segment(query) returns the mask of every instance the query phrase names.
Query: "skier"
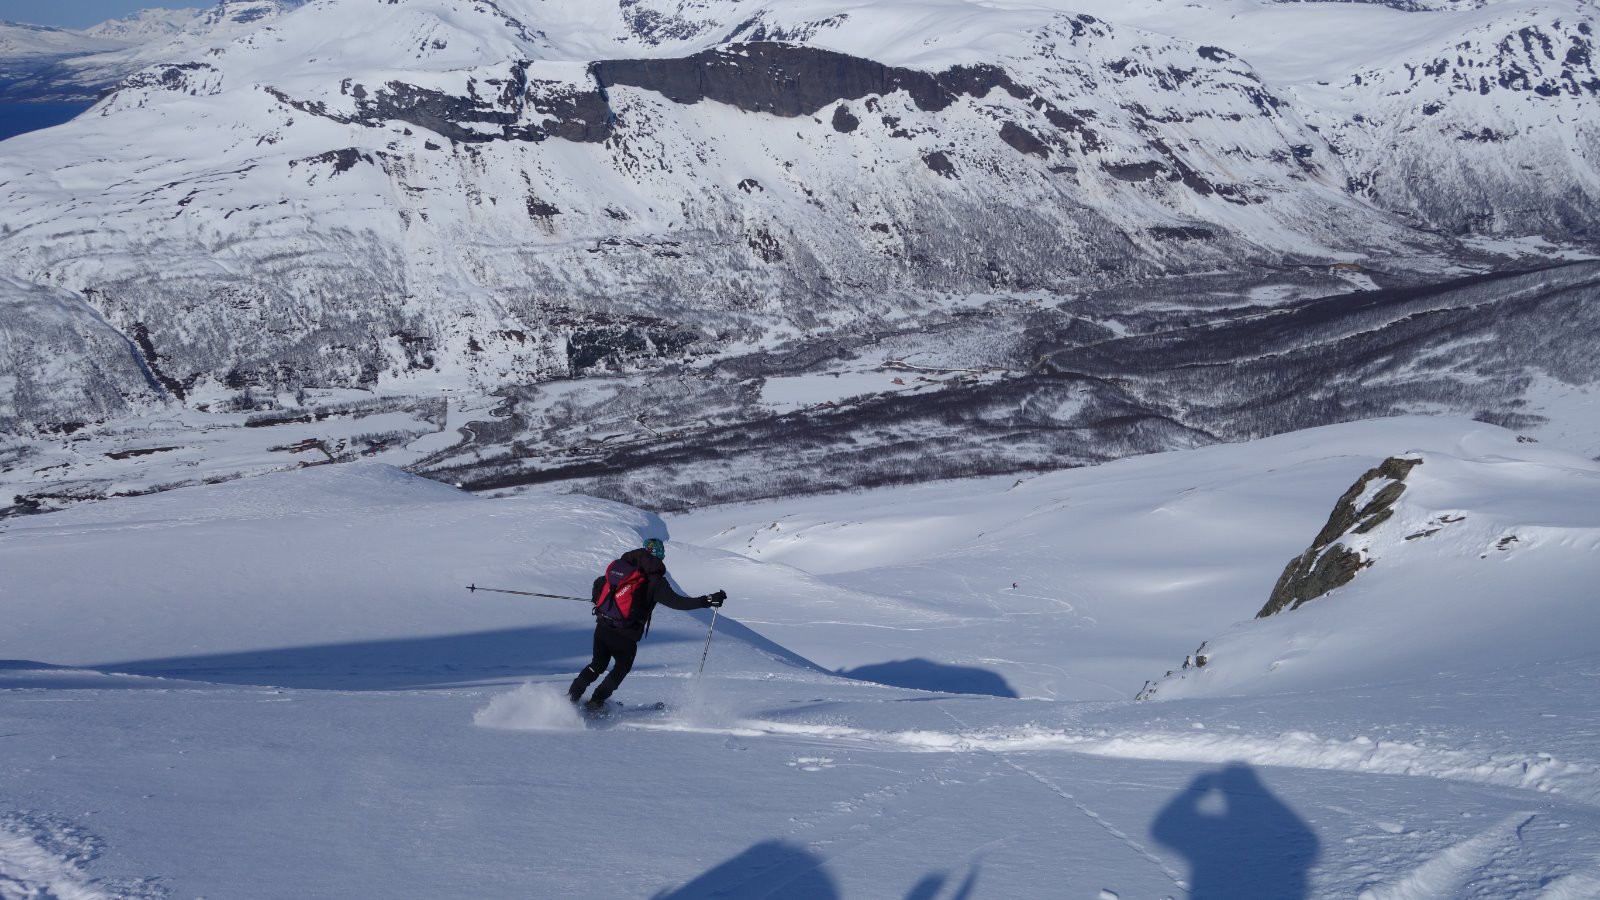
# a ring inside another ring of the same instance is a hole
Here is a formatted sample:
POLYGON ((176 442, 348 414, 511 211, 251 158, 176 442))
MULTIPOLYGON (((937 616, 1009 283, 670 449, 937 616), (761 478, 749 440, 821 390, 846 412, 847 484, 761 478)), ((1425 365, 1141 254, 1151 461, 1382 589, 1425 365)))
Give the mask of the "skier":
POLYGON ((596 625, 593 642, 593 660, 576 676, 567 693, 573 703, 579 703, 583 693, 615 659, 615 665, 584 705, 589 710, 600 710, 629 672, 634 662, 639 642, 646 632, 654 607, 658 604, 684 611, 722 606, 727 596, 725 591, 694 597, 681 596, 670 585, 663 561, 665 550, 662 540, 650 537, 642 548, 629 551, 607 568, 607 574, 595 580, 592 597, 595 603, 596 625))

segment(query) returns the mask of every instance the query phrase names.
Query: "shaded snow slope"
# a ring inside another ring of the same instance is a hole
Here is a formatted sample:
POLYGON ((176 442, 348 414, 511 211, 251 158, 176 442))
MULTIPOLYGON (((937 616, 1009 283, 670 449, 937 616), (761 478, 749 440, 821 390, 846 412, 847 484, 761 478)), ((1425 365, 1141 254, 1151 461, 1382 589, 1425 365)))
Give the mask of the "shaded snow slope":
POLYGON ((649 514, 578 497, 545 497, 490 504, 459 491, 376 464, 307 470, 81 508, 10 524, 3 543, 6 629, 0 657, 60 664, 117 664, 118 670, 159 672, 255 670, 270 681, 274 669, 292 676, 333 663, 341 647, 352 668, 379 678, 449 678, 448 667, 493 667, 568 639, 561 656, 583 651, 587 619, 578 603, 467 593, 467 584, 480 584, 586 597, 591 571, 661 527, 649 514), (450 658, 473 642, 449 637, 478 631, 490 656, 450 658))

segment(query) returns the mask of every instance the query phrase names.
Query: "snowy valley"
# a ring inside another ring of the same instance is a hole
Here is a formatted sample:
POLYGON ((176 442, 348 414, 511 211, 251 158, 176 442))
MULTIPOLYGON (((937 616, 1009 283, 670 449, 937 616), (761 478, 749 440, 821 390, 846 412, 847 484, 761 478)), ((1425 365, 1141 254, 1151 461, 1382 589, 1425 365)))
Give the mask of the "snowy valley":
MULTIPOLYGON (((269 446, 293 446, 310 437, 478 490, 554 482, 625 500, 638 479, 662 486, 657 509, 769 497, 815 487, 1027 471, 1260 436, 1379 415, 1456 413, 1531 431, 1572 421, 1561 406, 1595 384, 1596 75, 1592 3, 1061 3, 1006 7, 914 0, 880 4, 535 0, 322 0, 310 4, 229 0, 170 38, 148 37, 139 68, 75 122, 4 141, 0 156, 1 427, 19 437, 3 450, 37 484, 12 505, 52 507, 125 490, 118 452, 196 445, 242 420, 333 423, 316 435, 292 428, 269 446), (383 432, 352 423, 351 403, 418 420, 383 432), (474 418, 417 413, 447 397, 474 418), (938 438, 951 452, 911 459, 916 441, 938 438)), ((223 476, 213 470, 151 473, 158 486, 223 476)), ((257 456, 235 473, 283 465, 283 457, 257 456)))

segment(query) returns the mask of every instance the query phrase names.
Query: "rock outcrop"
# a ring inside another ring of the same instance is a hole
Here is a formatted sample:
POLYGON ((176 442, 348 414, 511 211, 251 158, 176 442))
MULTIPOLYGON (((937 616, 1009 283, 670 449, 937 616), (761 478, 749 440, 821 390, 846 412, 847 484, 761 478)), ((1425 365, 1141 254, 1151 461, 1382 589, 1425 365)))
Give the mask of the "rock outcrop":
POLYGON ((1406 489, 1405 478, 1413 468, 1421 463, 1420 459, 1390 457, 1380 465, 1364 473, 1336 503, 1332 514, 1307 551, 1290 562, 1278 580, 1268 600, 1255 618, 1262 618, 1296 608, 1350 582, 1360 570, 1372 563, 1358 551, 1347 546, 1342 540, 1349 536, 1367 534, 1392 516, 1394 504, 1406 489))
MULTIPOLYGON (((1405 478, 1423 459, 1408 457, 1390 457, 1366 472, 1338 499, 1329 518, 1306 551, 1290 561, 1279 578, 1269 598, 1255 618, 1259 619, 1294 609, 1352 581, 1358 573, 1374 562, 1361 549, 1365 542, 1353 539, 1368 534, 1393 517, 1395 504, 1407 489, 1405 478)), ((1146 681, 1134 699, 1153 700, 1163 686, 1206 668, 1213 661, 1204 641, 1194 653, 1186 657, 1179 668, 1167 671, 1160 679, 1146 681)), ((1435 533, 1436 529, 1406 536, 1407 541, 1435 533)), ((1444 524, 1461 520, 1445 517, 1444 524)))

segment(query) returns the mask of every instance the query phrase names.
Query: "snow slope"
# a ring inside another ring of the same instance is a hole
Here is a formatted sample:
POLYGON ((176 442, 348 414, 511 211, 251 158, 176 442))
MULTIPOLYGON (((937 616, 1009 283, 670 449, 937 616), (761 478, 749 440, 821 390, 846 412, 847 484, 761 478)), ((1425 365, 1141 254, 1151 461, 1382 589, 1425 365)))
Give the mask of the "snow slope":
MULTIPOLYGON (((976 684, 1036 697, 1099 699, 1125 698, 1212 639, 1217 666, 1181 684, 1182 695, 1296 690, 1383 681, 1586 654, 1596 632, 1586 578, 1600 559, 1596 490, 1600 464, 1528 442, 1497 426, 1428 418, 1399 418, 1313 429, 1242 444, 1147 456, 1030 477, 1001 477, 708 509, 669 519, 676 536, 796 571, 797 583, 763 588, 781 602, 748 615, 762 632, 829 668, 851 670, 929 655, 970 668, 976 684), (1303 552, 1343 490, 1386 456, 1423 453, 1405 511, 1374 534, 1376 565, 1347 589, 1272 619, 1238 626, 1219 644, 1216 634, 1259 611, 1287 561, 1303 552), (867 646, 839 637, 903 613, 879 603, 912 603, 917 613, 867 646), (1404 540, 1440 516, 1467 518, 1425 540, 1404 540), (820 577, 831 591, 821 594, 803 578, 820 577), (1465 617, 1454 606, 1481 602, 1465 617)), ((706 564, 714 580, 733 582, 741 573, 706 564)))
POLYGON ((1240 627, 1210 642, 1209 666, 1159 690, 1179 695, 1307 689, 1327 683, 1331 672, 1357 672, 1375 683, 1442 672, 1513 666, 1542 659, 1559 660, 1591 654, 1600 623, 1589 596, 1600 553, 1594 511, 1600 507, 1600 468, 1590 461, 1568 458, 1530 459, 1523 453, 1471 458, 1423 451, 1392 517, 1368 533, 1343 542, 1370 565, 1355 581, 1294 611, 1240 627))
MULTIPOLYGON (((1293 682, 1248 674, 1251 696, 1199 696, 1148 703, 1090 697, 1087 674, 1119 682, 1252 614, 1285 559, 1298 551, 1354 475, 1399 447, 1424 451, 1413 510, 1467 509, 1466 522, 1546 526, 1521 570, 1546 615, 1583 610, 1570 566, 1593 561, 1594 507, 1578 502, 1596 467, 1475 422, 1405 419, 1369 422, 1002 483, 949 483, 657 518, 614 504, 555 494, 484 500, 377 465, 332 466, 86 506, 0 525, 0 743, 0 891, 19 896, 160 896, 965 897, 1588 897, 1600 880, 1600 760, 1595 741, 1597 654, 1546 660, 1534 626, 1503 627, 1496 659, 1404 668, 1379 644, 1367 674, 1341 654, 1307 655, 1293 682), (552 700, 587 655, 588 620, 580 603, 464 592, 465 583, 580 594, 602 561, 648 534, 670 534, 667 562, 685 591, 730 590, 702 677, 696 678, 709 616, 662 612, 619 699, 670 704, 583 725, 552 700), (925 662, 839 676, 829 669, 901 662, 910 651, 925 662), (1023 698, 984 689, 1003 676, 1023 698)), ((1414 590, 1404 573, 1460 573, 1444 531, 1374 565, 1369 590, 1414 590)), ((1360 598, 1334 593, 1280 618, 1318 614, 1330 637, 1365 624, 1360 598)), ((1270 619, 1232 632, 1218 674, 1278 639, 1270 619)), ((1497 608, 1499 583, 1474 579, 1457 588, 1460 619, 1497 608)), ((1460 631, 1414 633, 1410 647, 1447 648, 1460 631)))
MULTIPOLYGON (((315 468, 147 497, 130 504, 95 504, 14 524, 6 531, 8 644, 0 654, 74 666, 133 660, 226 657, 283 652, 314 636, 316 645, 418 640, 449 633, 464 620, 485 631, 527 625, 528 609, 493 597, 471 596, 462 589, 474 581, 490 586, 512 580, 526 590, 585 595, 586 574, 661 527, 648 514, 578 497, 543 497, 488 505, 460 491, 383 466, 359 465, 315 468), (28 585, 51 585, 48 604, 16 592, 28 585), (91 635, 52 626, 73 620, 94 622, 91 635), (114 577, 115 605, 106 605, 108 577, 114 577), (85 552, 95 565, 73 565, 85 552)), ((548 610, 547 620, 574 619, 548 610)))

